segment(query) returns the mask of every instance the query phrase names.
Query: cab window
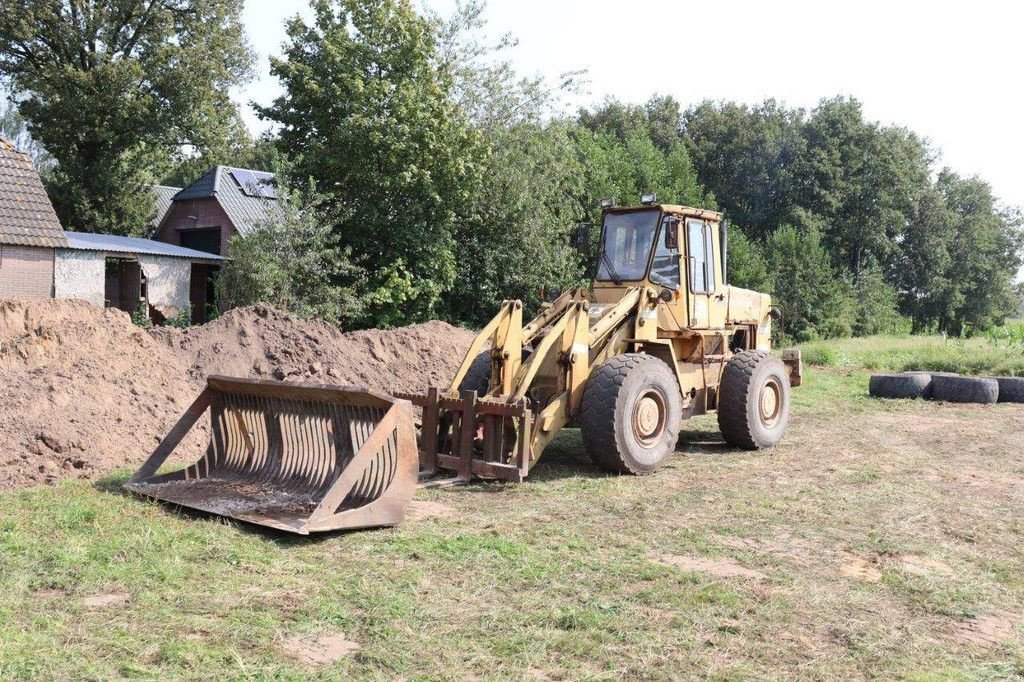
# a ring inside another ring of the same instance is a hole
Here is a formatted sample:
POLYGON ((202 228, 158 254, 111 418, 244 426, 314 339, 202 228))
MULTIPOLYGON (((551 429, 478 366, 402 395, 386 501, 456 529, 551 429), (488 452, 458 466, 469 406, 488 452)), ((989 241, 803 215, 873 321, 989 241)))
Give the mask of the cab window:
POLYGON ((680 263, 678 246, 670 248, 666 245, 669 230, 677 229, 678 222, 667 215, 662 221, 662 226, 658 235, 657 244, 651 269, 650 280, 654 283, 677 290, 680 285, 680 263))
POLYGON ((690 269, 690 288, 693 293, 709 293, 715 291, 715 278, 713 266, 713 250, 711 228, 709 224, 698 220, 692 220, 687 222, 687 240, 690 269))

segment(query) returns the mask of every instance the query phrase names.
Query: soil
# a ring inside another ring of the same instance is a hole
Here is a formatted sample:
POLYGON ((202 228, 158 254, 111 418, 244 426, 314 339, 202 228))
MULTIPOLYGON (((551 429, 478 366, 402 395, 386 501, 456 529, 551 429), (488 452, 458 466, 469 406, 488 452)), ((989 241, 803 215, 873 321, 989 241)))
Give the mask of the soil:
POLYGON ((327 665, 345 656, 356 653, 361 648, 359 644, 348 639, 342 635, 326 635, 317 637, 296 637, 283 641, 282 648, 285 652, 306 667, 313 668, 327 665))
POLYGON ((656 563, 690 572, 701 572, 722 577, 734 577, 760 579, 765 578, 765 574, 759 571, 745 567, 733 559, 725 558, 715 559, 700 557, 669 555, 653 557, 656 563))
MULTIPOLYGON (((387 391, 422 391, 432 385, 445 386, 457 369, 475 333, 437 321, 391 330, 371 330, 346 333, 325 323, 298 319, 266 305, 236 309, 205 325, 182 330, 167 328, 145 330, 133 325, 128 314, 75 300, 0 301, 0 424, 0 490, 77 478, 93 479, 117 469, 136 467, 149 455, 201 389, 206 377, 213 374, 364 387, 387 391)), ((181 447, 198 447, 205 435, 197 431, 181 447)))

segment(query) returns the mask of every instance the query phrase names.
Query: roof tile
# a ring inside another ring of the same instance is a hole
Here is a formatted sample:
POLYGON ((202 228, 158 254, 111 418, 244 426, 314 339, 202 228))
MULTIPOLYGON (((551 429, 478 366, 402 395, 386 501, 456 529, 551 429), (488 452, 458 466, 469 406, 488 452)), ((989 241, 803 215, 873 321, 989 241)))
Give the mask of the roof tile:
POLYGON ((0 137, 0 244, 54 247, 67 246, 67 239, 39 177, 28 155, 18 151, 11 142, 0 137))

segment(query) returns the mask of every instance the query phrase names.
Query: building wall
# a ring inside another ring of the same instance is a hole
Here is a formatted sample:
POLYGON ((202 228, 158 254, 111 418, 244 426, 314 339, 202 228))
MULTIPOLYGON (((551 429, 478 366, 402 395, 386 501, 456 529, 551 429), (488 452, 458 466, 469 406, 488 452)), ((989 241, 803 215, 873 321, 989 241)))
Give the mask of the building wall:
POLYGON ((54 278, 55 297, 60 298, 85 300, 99 307, 105 306, 105 253, 100 252, 57 249, 56 256, 54 278))
POLYGON ((167 318, 173 317, 189 304, 192 267, 192 263, 189 259, 147 255, 140 255, 138 259, 147 280, 147 293, 149 304, 167 318))
POLYGON ((54 287, 54 248, 7 245, 0 245, 0 298, 52 298, 54 287))
POLYGON ((237 233, 233 223, 215 198, 173 202, 155 238, 159 241, 181 246, 181 232, 196 229, 218 228, 221 232, 221 246, 220 255, 226 255, 230 237, 237 233))

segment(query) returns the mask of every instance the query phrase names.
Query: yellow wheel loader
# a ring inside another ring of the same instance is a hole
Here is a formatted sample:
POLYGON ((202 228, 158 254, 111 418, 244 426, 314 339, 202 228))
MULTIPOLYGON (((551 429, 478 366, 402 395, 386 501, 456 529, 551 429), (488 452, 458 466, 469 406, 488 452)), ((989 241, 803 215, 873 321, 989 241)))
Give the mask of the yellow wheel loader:
POLYGON ((744 449, 770 448, 781 439, 789 417, 791 387, 800 385, 802 369, 799 350, 770 354, 772 319, 778 316, 767 295, 727 285, 726 226, 718 212, 660 203, 648 195, 639 206, 621 207, 602 201, 603 218, 592 288, 566 291, 524 325, 522 301, 508 300, 474 340, 449 388, 431 388, 424 394, 385 395, 364 389, 210 377, 208 386, 126 487, 134 492, 185 506, 299 533, 398 524, 417 486, 464 484, 478 478, 522 481, 563 426, 579 425, 585 449, 596 464, 613 473, 646 474, 656 471, 675 450, 683 419, 715 411, 725 442, 744 449), (208 409, 210 413, 210 439, 204 456, 192 466, 165 473, 157 473, 180 441, 208 409), (412 405, 423 412, 417 446, 412 405))

